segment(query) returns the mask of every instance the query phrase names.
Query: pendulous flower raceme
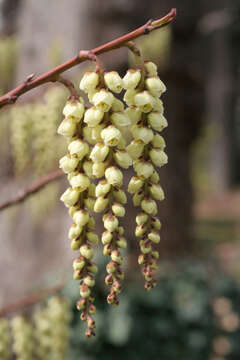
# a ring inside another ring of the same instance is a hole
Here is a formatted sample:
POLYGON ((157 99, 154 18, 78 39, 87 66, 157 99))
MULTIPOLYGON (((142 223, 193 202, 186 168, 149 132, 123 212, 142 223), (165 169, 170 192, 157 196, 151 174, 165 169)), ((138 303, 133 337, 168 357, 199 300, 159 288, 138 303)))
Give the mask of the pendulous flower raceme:
POLYGON ((2 318, 0 320, 0 359, 5 360, 10 360, 11 358, 11 341, 10 324, 8 319, 2 318))
POLYGON ((32 360, 34 357, 34 348, 35 350, 34 336, 33 327, 30 321, 29 321, 25 318, 24 317, 19 315, 19 316, 14 317, 11 322, 12 333, 13 337, 13 350, 16 357, 18 359, 32 360))

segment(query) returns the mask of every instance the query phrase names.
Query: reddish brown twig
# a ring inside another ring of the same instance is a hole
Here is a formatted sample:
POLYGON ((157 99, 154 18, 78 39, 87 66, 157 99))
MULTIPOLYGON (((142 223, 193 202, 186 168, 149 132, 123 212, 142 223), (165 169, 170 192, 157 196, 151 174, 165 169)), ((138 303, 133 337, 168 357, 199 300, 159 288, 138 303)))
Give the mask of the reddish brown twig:
MULTIPOLYGON (((35 75, 33 74, 27 77, 26 81, 25 81, 12 90, 0 97, 0 108, 8 104, 15 103, 19 96, 45 83, 56 81, 56 76, 77 65, 89 59, 89 52, 82 52, 80 50, 79 54, 74 57, 66 62, 56 67, 48 72, 41 75, 35 78, 34 79, 35 75)), ((133 40, 138 37, 149 33, 154 30, 165 26, 171 22, 176 18, 176 9, 172 9, 168 14, 161 18, 156 20, 149 20, 146 24, 131 32, 125 35, 107 43, 89 51, 94 55, 99 55, 106 52, 122 47, 127 42, 133 40)))
POLYGON ((4 316, 10 313, 13 313, 26 307, 32 306, 33 305, 44 300, 45 298, 58 292, 64 287, 64 280, 62 280, 59 284, 53 287, 47 288, 40 291, 36 294, 30 295, 32 296, 27 296, 20 300, 10 304, 0 309, 0 317, 4 316))
POLYGON ((28 197, 32 195, 40 190, 48 184, 53 181, 54 181, 63 176, 63 172, 61 170, 57 170, 57 171, 52 172, 38 180, 38 181, 26 189, 20 191, 18 195, 14 198, 10 200, 8 200, 0 204, 0 211, 17 204, 22 202, 28 197))

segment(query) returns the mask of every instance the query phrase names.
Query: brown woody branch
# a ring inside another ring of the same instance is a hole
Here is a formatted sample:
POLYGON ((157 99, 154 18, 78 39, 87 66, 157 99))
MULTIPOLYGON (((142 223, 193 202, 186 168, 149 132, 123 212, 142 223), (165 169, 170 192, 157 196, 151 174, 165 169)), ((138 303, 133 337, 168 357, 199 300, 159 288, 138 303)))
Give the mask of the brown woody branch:
POLYGON ((28 197, 34 194, 51 182, 56 180, 64 175, 62 171, 61 170, 57 170, 53 172, 52 172, 45 176, 41 178, 35 183, 28 188, 21 191, 19 193, 16 197, 10 200, 8 200, 0 204, 0 211, 17 204, 22 202, 28 197))
POLYGON ((149 33, 154 30, 158 29, 165 26, 171 22, 176 18, 176 9, 172 9, 168 14, 161 18, 156 20, 149 20, 146 24, 131 32, 123 36, 111 41, 92 50, 88 51, 81 51, 74 57, 66 62, 43 74, 35 78, 35 74, 32 74, 23 82, 14 89, 0 97, 0 108, 8 104, 15 103, 20 96, 25 93, 45 83, 56 81, 58 75, 75 66, 85 61, 90 59, 89 54, 90 53, 94 56, 122 47, 125 43, 133 40, 138 37, 149 33))

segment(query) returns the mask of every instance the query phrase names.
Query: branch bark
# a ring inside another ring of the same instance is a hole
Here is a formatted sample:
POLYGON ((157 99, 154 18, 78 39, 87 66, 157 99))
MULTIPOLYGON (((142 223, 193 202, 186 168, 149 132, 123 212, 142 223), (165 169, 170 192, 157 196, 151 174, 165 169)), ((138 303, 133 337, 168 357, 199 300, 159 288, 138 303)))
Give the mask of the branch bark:
MULTIPOLYGON (((89 59, 88 52, 84 51, 80 51, 76 56, 66 62, 43 74, 35 78, 35 74, 32 74, 24 81, 14 89, 0 97, 0 108, 8 104, 15 103, 20 96, 25 93, 45 83, 56 81, 58 75, 75 66, 89 59)), ((146 35, 152 31, 160 28, 165 26, 173 21, 176 17, 176 9, 173 8, 168 14, 161 18, 156 20, 150 20, 144 25, 129 33, 89 51, 91 53, 94 55, 99 55, 121 47, 127 42, 133 40, 142 35, 146 35)))

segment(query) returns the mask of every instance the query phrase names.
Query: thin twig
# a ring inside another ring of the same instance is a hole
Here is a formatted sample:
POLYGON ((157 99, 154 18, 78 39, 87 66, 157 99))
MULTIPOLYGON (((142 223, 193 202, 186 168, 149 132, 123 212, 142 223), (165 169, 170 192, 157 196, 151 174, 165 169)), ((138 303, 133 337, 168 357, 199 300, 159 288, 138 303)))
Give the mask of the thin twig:
POLYGON ((0 211, 1 211, 9 207, 17 204, 22 202, 28 197, 34 194, 39 191, 44 187, 51 182, 56 180, 64 175, 62 171, 61 170, 57 170, 53 172, 52 172, 45 176, 41 178, 35 183, 26 189, 20 191, 18 195, 14 198, 10 200, 8 200, 0 204, 0 211))
MULTIPOLYGON (((0 97, 0 108, 8 104, 15 103, 20 96, 25 93, 45 83, 56 81, 56 76, 77 65, 89 59, 89 55, 84 54, 84 52, 80 51, 79 54, 74 57, 66 62, 43 74, 35 78, 35 75, 33 74, 27 77, 25 81, 12 90, 0 97)), ((149 20, 146 24, 131 32, 125 35, 107 43, 96 48, 90 51, 91 54, 98 55, 122 47, 127 42, 133 40, 138 37, 149 33, 154 30, 165 26, 171 22, 176 18, 176 9, 172 9, 168 14, 161 18, 156 20, 149 20)), ((88 51, 85 53, 90 53, 88 51)))
POLYGON ((69 79, 64 78, 60 75, 56 77, 56 81, 62 84, 69 90, 70 94, 70 98, 72 101, 79 100, 79 96, 77 91, 74 85, 69 79))

